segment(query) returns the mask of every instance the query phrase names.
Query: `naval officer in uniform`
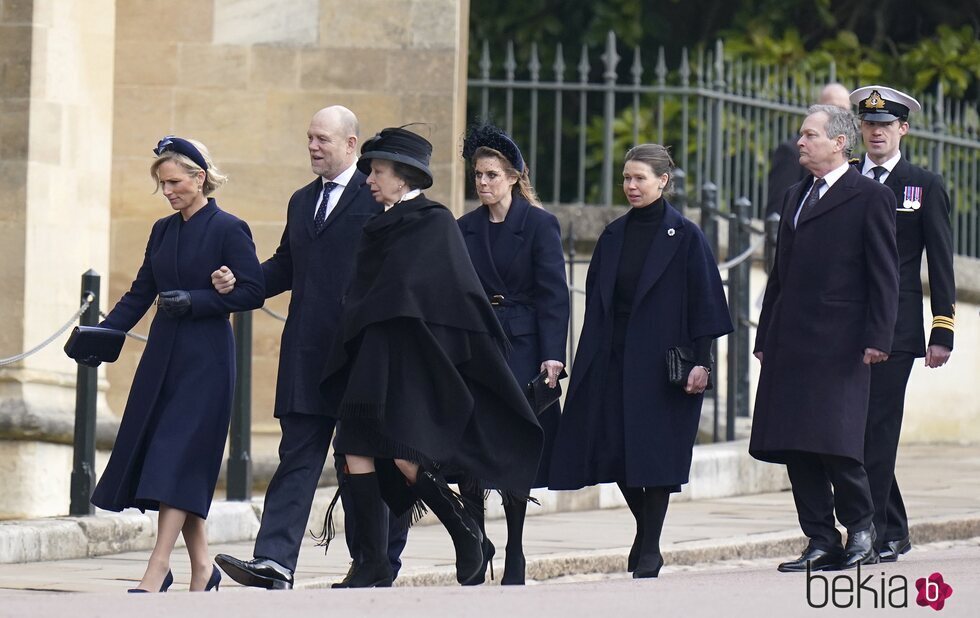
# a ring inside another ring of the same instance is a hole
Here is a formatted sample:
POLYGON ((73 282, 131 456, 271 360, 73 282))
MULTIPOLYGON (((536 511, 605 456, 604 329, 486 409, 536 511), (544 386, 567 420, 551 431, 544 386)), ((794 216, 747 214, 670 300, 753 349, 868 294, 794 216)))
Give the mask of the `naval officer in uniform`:
POLYGON ((862 175, 878 181, 893 191, 896 197, 896 224, 900 269, 898 314, 891 353, 887 361, 872 366, 868 417, 865 435, 865 463, 875 508, 874 523, 879 535, 881 561, 893 561, 911 548, 906 511, 894 473, 907 383, 915 358, 924 357, 927 368, 939 368, 948 361, 953 345, 955 292, 950 202, 941 177, 909 162, 900 151, 901 140, 909 131, 908 114, 920 111, 920 105, 913 97, 889 87, 874 85, 860 88, 850 93, 850 101, 856 105, 866 153, 857 164, 862 175), (927 255, 932 322, 927 345, 923 325, 923 298, 920 269, 924 248, 927 255))

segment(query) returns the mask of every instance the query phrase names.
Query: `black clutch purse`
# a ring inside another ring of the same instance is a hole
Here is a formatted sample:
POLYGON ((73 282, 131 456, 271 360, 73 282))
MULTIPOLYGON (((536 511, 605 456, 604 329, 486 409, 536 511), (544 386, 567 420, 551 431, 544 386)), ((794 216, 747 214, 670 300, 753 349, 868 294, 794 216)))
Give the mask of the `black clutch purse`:
MULTIPOLYGON (((676 346, 667 349, 666 354, 667 376, 669 382, 683 389, 687 384, 689 374, 698 363, 696 362, 694 349, 689 347, 683 347, 676 346)), ((709 369, 706 389, 712 389, 711 373, 709 369)))
MULTIPOLYGON (((545 381, 548 375, 546 371, 542 371, 525 386, 525 394, 532 409, 536 415, 538 415, 558 400, 563 392, 560 383, 553 388, 546 384, 545 381)), ((558 376, 559 380, 567 377, 567 372, 563 369, 558 376)))
POLYGON ((117 360, 125 340, 125 335, 124 331, 94 326, 75 326, 64 348, 65 353, 71 358, 82 364, 96 368, 101 362, 113 362, 117 360))

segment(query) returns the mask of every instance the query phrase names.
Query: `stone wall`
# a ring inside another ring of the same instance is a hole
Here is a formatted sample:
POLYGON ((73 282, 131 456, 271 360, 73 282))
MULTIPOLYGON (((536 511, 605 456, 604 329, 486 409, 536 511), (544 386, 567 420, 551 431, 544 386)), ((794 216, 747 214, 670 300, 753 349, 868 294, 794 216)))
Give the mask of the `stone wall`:
MULTIPOLYGON (((0 246, 3 250, 0 309, 4 321, 0 334, 0 358, 15 354, 41 343, 71 316, 80 305, 79 275, 90 267, 105 274, 108 262, 109 199, 111 166, 113 44, 115 19, 114 0, 1 0, 0 5, 0 246)), ((55 343, 18 364, 0 368, 0 458, 5 488, 0 517, 7 513, 33 516, 67 512, 71 449, 57 444, 71 441, 76 366, 55 343), (29 444, 41 439, 46 445, 29 444)))
MULTIPOLYGON (((114 302, 127 288, 139 265, 152 221, 171 212, 164 198, 152 194, 154 187, 148 173, 152 148, 161 136, 172 133, 199 139, 209 147, 217 165, 230 176, 230 182, 215 195, 219 205, 250 223, 261 260, 273 254, 282 233, 287 200, 293 191, 312 180, 306 148, 306 132, 311 114, 329 104, 343 104, 359 115, 362 141, 384 127, 419 121, 428 126, 415 128, 433 142, 434 187, 426 194, 460 211, 462 202, 462 170, 458 144, 464 129, 468 2, 452 0, 299 0, 283 3, 276 0, 128 0, 117 4, 116 31, 110 301, 114 302)), ((279 429, 272 416, 281 323, 259 312, 254 319, 253 426, 257 432, 255 448, 273 455, 279 429)), ((108 369, 110 402, 117 413, 122 411, 142 345, 129 341, 119 362, 108 369)), ((270 309, 285 315, 289 293, 268 301, 270 309)), ((153 311, 134 330, 145 334, 153 311)))

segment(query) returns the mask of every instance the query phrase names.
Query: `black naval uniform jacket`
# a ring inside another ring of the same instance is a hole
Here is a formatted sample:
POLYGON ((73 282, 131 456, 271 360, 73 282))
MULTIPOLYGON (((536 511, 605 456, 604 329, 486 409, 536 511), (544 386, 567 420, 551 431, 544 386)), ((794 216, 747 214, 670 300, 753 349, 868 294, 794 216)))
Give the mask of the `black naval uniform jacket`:
MULTIPOLYGON (((924 356, 926 343, 922 315, 923 294, 920 273, 923 248, 927 251, 928 261, 928 278, 933 319, 928 344, 953 348, 955 291, 952 232, 950 221, 950 203, 941 176, 914 165, 902 157, 885 179, 884 185, 891 189, 896 197, 896 228, 900 270, 898 316, 892 351, 913 353, 918 357, 924 356)), ((858 163, 858 171, 864 170, 864 157, 858 163)))

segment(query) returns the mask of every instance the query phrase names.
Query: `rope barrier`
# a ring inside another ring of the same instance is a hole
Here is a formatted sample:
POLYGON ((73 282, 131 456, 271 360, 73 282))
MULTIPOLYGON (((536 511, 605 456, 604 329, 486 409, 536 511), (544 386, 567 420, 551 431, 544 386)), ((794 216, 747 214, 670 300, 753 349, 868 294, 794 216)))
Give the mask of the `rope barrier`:
POLYGON ((40 344, 27 351, 12 357, 0 359, 0 367, 18 362, 40 351, 62 335, 69 328, 75 324, 80 317, 89 307, 96 297, 89 291, 74 315, 60 328, 53 334, 40 344))
POLYGON ((284 316, 273 311, 264 306, 260 308, 263 312, 277 320, 284 322, 288 319, 284 316))
MULTIPOLYGON (((124 333, 129 337, 141 342, 146 343, 149 339, 145 336, 144 336, 129 332, 124 333)), ((104 312, 100 311, 99 314, 102 319, 105 319, 107 316, 104 312)))
POLYGON ((743 252, 734 258, 718 265, 719 271, 726 271, 740 264, 750 258, 754 252, 760 248, 765 241, 765 237, 763 236, 758 238, 743 252))

